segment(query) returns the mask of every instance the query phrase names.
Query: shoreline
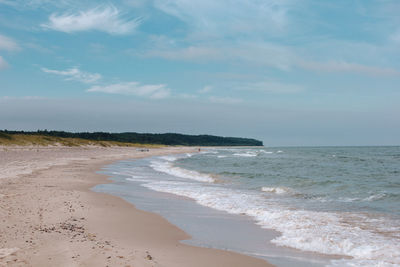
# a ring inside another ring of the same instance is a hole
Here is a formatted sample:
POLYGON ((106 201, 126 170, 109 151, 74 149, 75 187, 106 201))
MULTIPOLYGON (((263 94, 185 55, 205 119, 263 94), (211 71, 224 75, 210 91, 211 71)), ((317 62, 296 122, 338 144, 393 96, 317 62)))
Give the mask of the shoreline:
MULTIPOLYGON (((203 181, 204 177, 212 177, 216 179, 220 173, 215 173, 212 164, 208 165, 201 164, 197 165, 185 165, 185 160, 189 160, 193 157, 196 163, 201 162, 201 158, 206 159, 216 155, 212 152, 208 151, 204 157, 195 153, 176 155, 169 155, 165 157, 154 157, 135 160, 120 161, 106 166, 101 172, 110 176, 113 183, 103 184, 93 187, 93 191, 111 194, 122 198, 142 210, 158 214, 191 236, 189 240, 182 241, 183 243, 202 247, 209 247, 231 251, 262 259, 277 266, 319 267, 329 265, 331 260, 343 259, 341 255, 332 255, 295 249, 290 247, 277 246, 272 241, 280 236, 281 232, 268 228, 263 228, 253 217, 243 213, 238 213, 210 206, 214 201, 208 197, 198 197, 202 192, 201 187, 207 191, 214 192, 215 186, 203 181), (180 192, 180 188, 185 192, 189 191, 193 187, 193 195, 180 192), (204 166, 203 169, 195 168, 200 165, 204 166), (175 163, 175 161, 183 159, 183 162, 175 163), (211 169, 211 175, 207 171, 211 169), (175 192, 172 188, 176 188, 175 192)), ((229 181, 225 182, 229 188, 229 181)), ((235 207, 235 202, 230 203, 235 207)), ((225 203, 223 199, 220 203, 225 203)))
MULTIPOLYGON (((19 266, 23 265, 34 266, 190 266, 272 266, 265 261, 248 256, 228 251, 190 246, 179 242, 191 237, 159 215, 141 210, 119 197, 108 194, 94 192, 90 189, 97 184, 112 183, 108 176, 97 173, 103 166, 120 160, 193 151, 195 148, 169 148, 153 149, 148 153, 125 148, 112 149, 113 153, 108 148, 87 148, 83 153, 88 158, 84 160, 76 155, 68 155, 70 162, 48 167, 12 178, 0 178, 0 223, 0 243, 0 266, 19 266), (94 155, 88 153, 94 151, 94 155)), ((4 158, 9 150, 0 149, 0 155, 4 158)), ((2 167, 11 165, 0 161, 2 167)), ((42 151, 36 151, 36 156, 42 151)), ((63 148, 57 148, 58 152, 63 148)), ((24 156, 23 150, 20 156, 24 156)))

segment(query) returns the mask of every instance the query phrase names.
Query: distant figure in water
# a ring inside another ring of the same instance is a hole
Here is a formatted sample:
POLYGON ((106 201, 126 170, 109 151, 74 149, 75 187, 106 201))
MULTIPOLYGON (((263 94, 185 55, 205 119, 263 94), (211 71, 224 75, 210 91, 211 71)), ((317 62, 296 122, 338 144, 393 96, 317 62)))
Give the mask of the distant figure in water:
POLYGON ((202 149, 198 148, 198 152, 202 151, 200 150, 202 149))

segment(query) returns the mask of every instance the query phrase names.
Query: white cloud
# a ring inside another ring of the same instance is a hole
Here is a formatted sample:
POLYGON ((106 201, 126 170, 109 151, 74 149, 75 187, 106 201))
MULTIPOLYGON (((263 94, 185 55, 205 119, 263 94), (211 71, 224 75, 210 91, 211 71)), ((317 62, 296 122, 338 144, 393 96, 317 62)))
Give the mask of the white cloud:
POLYGON ((301 91, 305 89, 302 86, 293 84, 289 84, 271 81, 265 81, 261 82, 251 83, 247 84, 237 85, 236 88, 240 90, 259 91, 259 92, 280 93, 296 93, 301 91))
POLYGON ((10 38, 0 34, 0 50, 15 51, 20 49, 18 45, 14 40, 10 38))
MULTIPOLYGON (((316 8, 310 1, 284 0, 270 0, 266 1, 254 0, 243 1, 231 0, 216 1, 212 0, 197 1, 187 0, 155 0, 154 4, 156 8, 182 21, 184 25, 179 29, 182 34, 174 39, 160 38, 159 42, 152 43, 148 46, 151 50, 141 53, 146 57, 155 57, 170 60, 179 60, 195 62, 204 62, 217 61, 231 64, 247 64, 253 67, 275 68, 281 71, 292 71, 299 68, 314 72, 336 72, 359 73, 366 75, 397 75, 397 50, 384 43, 355 38, 345 39, 341 36, 337 36, 334 29, 338 26, 329 19, 319 18, 319 7, 328 10, 333 7, 343 8, 334 4, 322 4, 316 8), (322 29, 333 31, 325 31, 321 35, 322 29)), ((389 38, 396 43, 400 44, 400 30, 394 32, 389 38)), ((390 8, 393 17, 398 20, 398 9, 390 8)), ((356 23, 351 28, 362 32, 366 30, 356 23)), ((398 30, 396 23, 390 27, 398 30)), ((380 32, 388 32, 382 28, 380 32)), ((368 16, 372 14, 367 12, 368 16)))
POLYGON ((198 98, 198 96, 193 94, 189 94, 183 93, 185 94, 179 94, 178 97, 184 99, 194 99, 198 98))
MULTIPOLYGON (((197 62, 210 61, 226 61, 243 63, 251 65, 269 67, 284 71, 289 71, 296 67, 307 70, 317 72, 340 72, 357 73, 380 76, 389 75, 400 75, 400 71, 395 69, 351 62, 352 59, 357 60, 361 54, 378 54, 377 47, 355 43, 345 43, 337 42, 333 44, 337 46, 334 51, 338 54, 332 55, 337 58, 343 57, 346 60, 340 61, 331 61, 322 59, 319 61, 311 60, 306 56, 299 56, 299 51, 292 47, 265 42, 238 42, 235 44, 229 44, 222 42, 217 42, 209 45, 178 48, 173 45, 169 47, 155 47, 157 48, 143 53, 144 56, 151 57, 157 57, 172 60, 197 61, 197 62)), ((312 46, 313 49, 319 51, 331 50, 331 46, 321 42, 317 47, 312 46)), ((371 59, 371 64, 378 59, 371 59)), ((304 51, 299 50, 304 55, 304 51)))
POLYGON ((8 67, 8 63, 0 56, 0 70, 8 67))
POLYGON ((81 82, 89 84, 94 83, 100 80, 102 77, 100 74, 96 73, 90 73, 84 72, 75 67, 63 71, 47 69, 48 68, 43 68, 41 69, 43 72, 57 75, 64 76, 66 80, 72 80, 81 82))
POLYGON ((155 7, 168 14, 176 17, 183 21, 192 28, 194 35, 214 36, 217 38, 223 38, 229 36, 240 34, 245 35, 250 35, 266 33, 278 33, 282 31, 288 22, 287 13, 291 0, 271 0, 267 1, 251 0, 244 1, 230 0, 219 0, 221 1, 209 0, 196 1, 190 0, 156 0, 154 3, 155 7))
POLYGON ((213 103, 224 104, 237 104, 242 102, 242 99, 229 97, 224 97, 210 96, 209 99, 209 101, 213 103))
POLYGON ((254 42, 241 42, 233 44, 222 42, 218 42, 202 46, 194 46, 179 48, 173 46, 167 47, 156 47, 149 51, 144 52, 142 56, 149 57, 156 57, 171 60, 196 61, 198 62, 217 61, 239 61, 240 63, 253 64, 271 67, 286 71, 292 67, 295 61, 296 56, 290 48, 265 42, 260 43, 254 42))
POLYGON ((170 96, 170 91, 165 84, 147 85, 143 85, 137 82, 126 82, 122 83, 118 83, 104 86, 94 86, 87 90, 87 92, 100 92, 112 94, 133 95, 144 97, 148 97, 154 99, 161 99, 166 98, 170 96))
MULTIPOLYGON (((0 50, 13 51, 19 50, 20 48, 16 42, 12 39, 3 35, 0 34, 0 50)), ((3 69, 7 68, 9 66, 2 56, 0 56, 0 70, 3 69)))
POLYGON ((384 68, 372 66, 365 65, 356 63, 351 63, 343 61, 316 62, 310 61, 299 61, 298 64, 299 67, 310 70, 320 72, 320 71, 331 72, 343 72, 358 73, 372 75, 380 76, 384 75, 395 76, 400 76, 400 71, 392 68, 384 68))
POLYGON ((225 55, 219 49, 210 47, 190 46, 191 47, 179 48, 159 48, 159 47, 143 53, 143 56, 148 57, 158 57, 170 60, 174 60, 197 61, 204 61, 220 59, 225 55))
POLYGON ((264 42, 242 42, 238 48, 234 47, 229 50, 229 54, 237 58, 241 61, 253 64, 264 66, 272 67, 281 70, 286 71, 290 70, 297 57, 292 48, 287 46, 264 42))
POLYGON ((205 86, 201 89, 197 92, 204 94, 205 93, 206 93, 210 92, 213 88, 212 86, 208 85, 206 86, 205 86))
POLYGON ((41 25, 42 27, 54 30, 68 33, 86 31, 95 30, 105 32, 111 34, 120 35, 132 33, 141 23, 139 19, 124 18, 119 10, 114 5, 103 5, 86 11, 81 11, 78 13, 51 14, 49 18, 49 22, 41 25))

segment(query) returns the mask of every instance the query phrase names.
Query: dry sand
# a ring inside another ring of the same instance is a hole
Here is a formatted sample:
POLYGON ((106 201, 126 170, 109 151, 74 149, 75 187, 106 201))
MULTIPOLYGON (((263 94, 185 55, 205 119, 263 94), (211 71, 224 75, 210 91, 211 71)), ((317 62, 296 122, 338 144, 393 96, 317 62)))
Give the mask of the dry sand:
POLYGON ((262 260, 239 254, 220 250, 201 248, 182 244, 178 241, 190 238, 187 234, 158 215, 140 210, 120 198, 106 194, 96 193, 90 190, 94 185, 107 182, 107 177, 96 173, 102 166, 117 160, 192 151, 194 148, 172 148, 150 149, 150 152, 141 152, 133 148, 108 148, 94 147, 78 148, 56 147, 0 147, 0 266, 169 266, 180 267, 213 266, 272 266, 262 260))

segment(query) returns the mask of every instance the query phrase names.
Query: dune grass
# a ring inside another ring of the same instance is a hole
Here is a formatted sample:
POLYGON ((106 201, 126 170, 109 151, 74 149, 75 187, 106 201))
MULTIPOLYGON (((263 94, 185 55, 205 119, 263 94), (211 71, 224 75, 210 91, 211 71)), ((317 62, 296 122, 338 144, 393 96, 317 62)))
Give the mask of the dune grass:
POLYGON ((109 147, 113 146, 126 147, 142 147, 146 148, 157 147, 162 147, 163 145, 144 144, 130 143, 111 141, 101 141, 89 140, 78 138, 67 138, 47 136, 37 135, 8 134, 0 132, 0 145, 5 146, 65 146, 69 147, 92 146, 96 146, 109 147))

